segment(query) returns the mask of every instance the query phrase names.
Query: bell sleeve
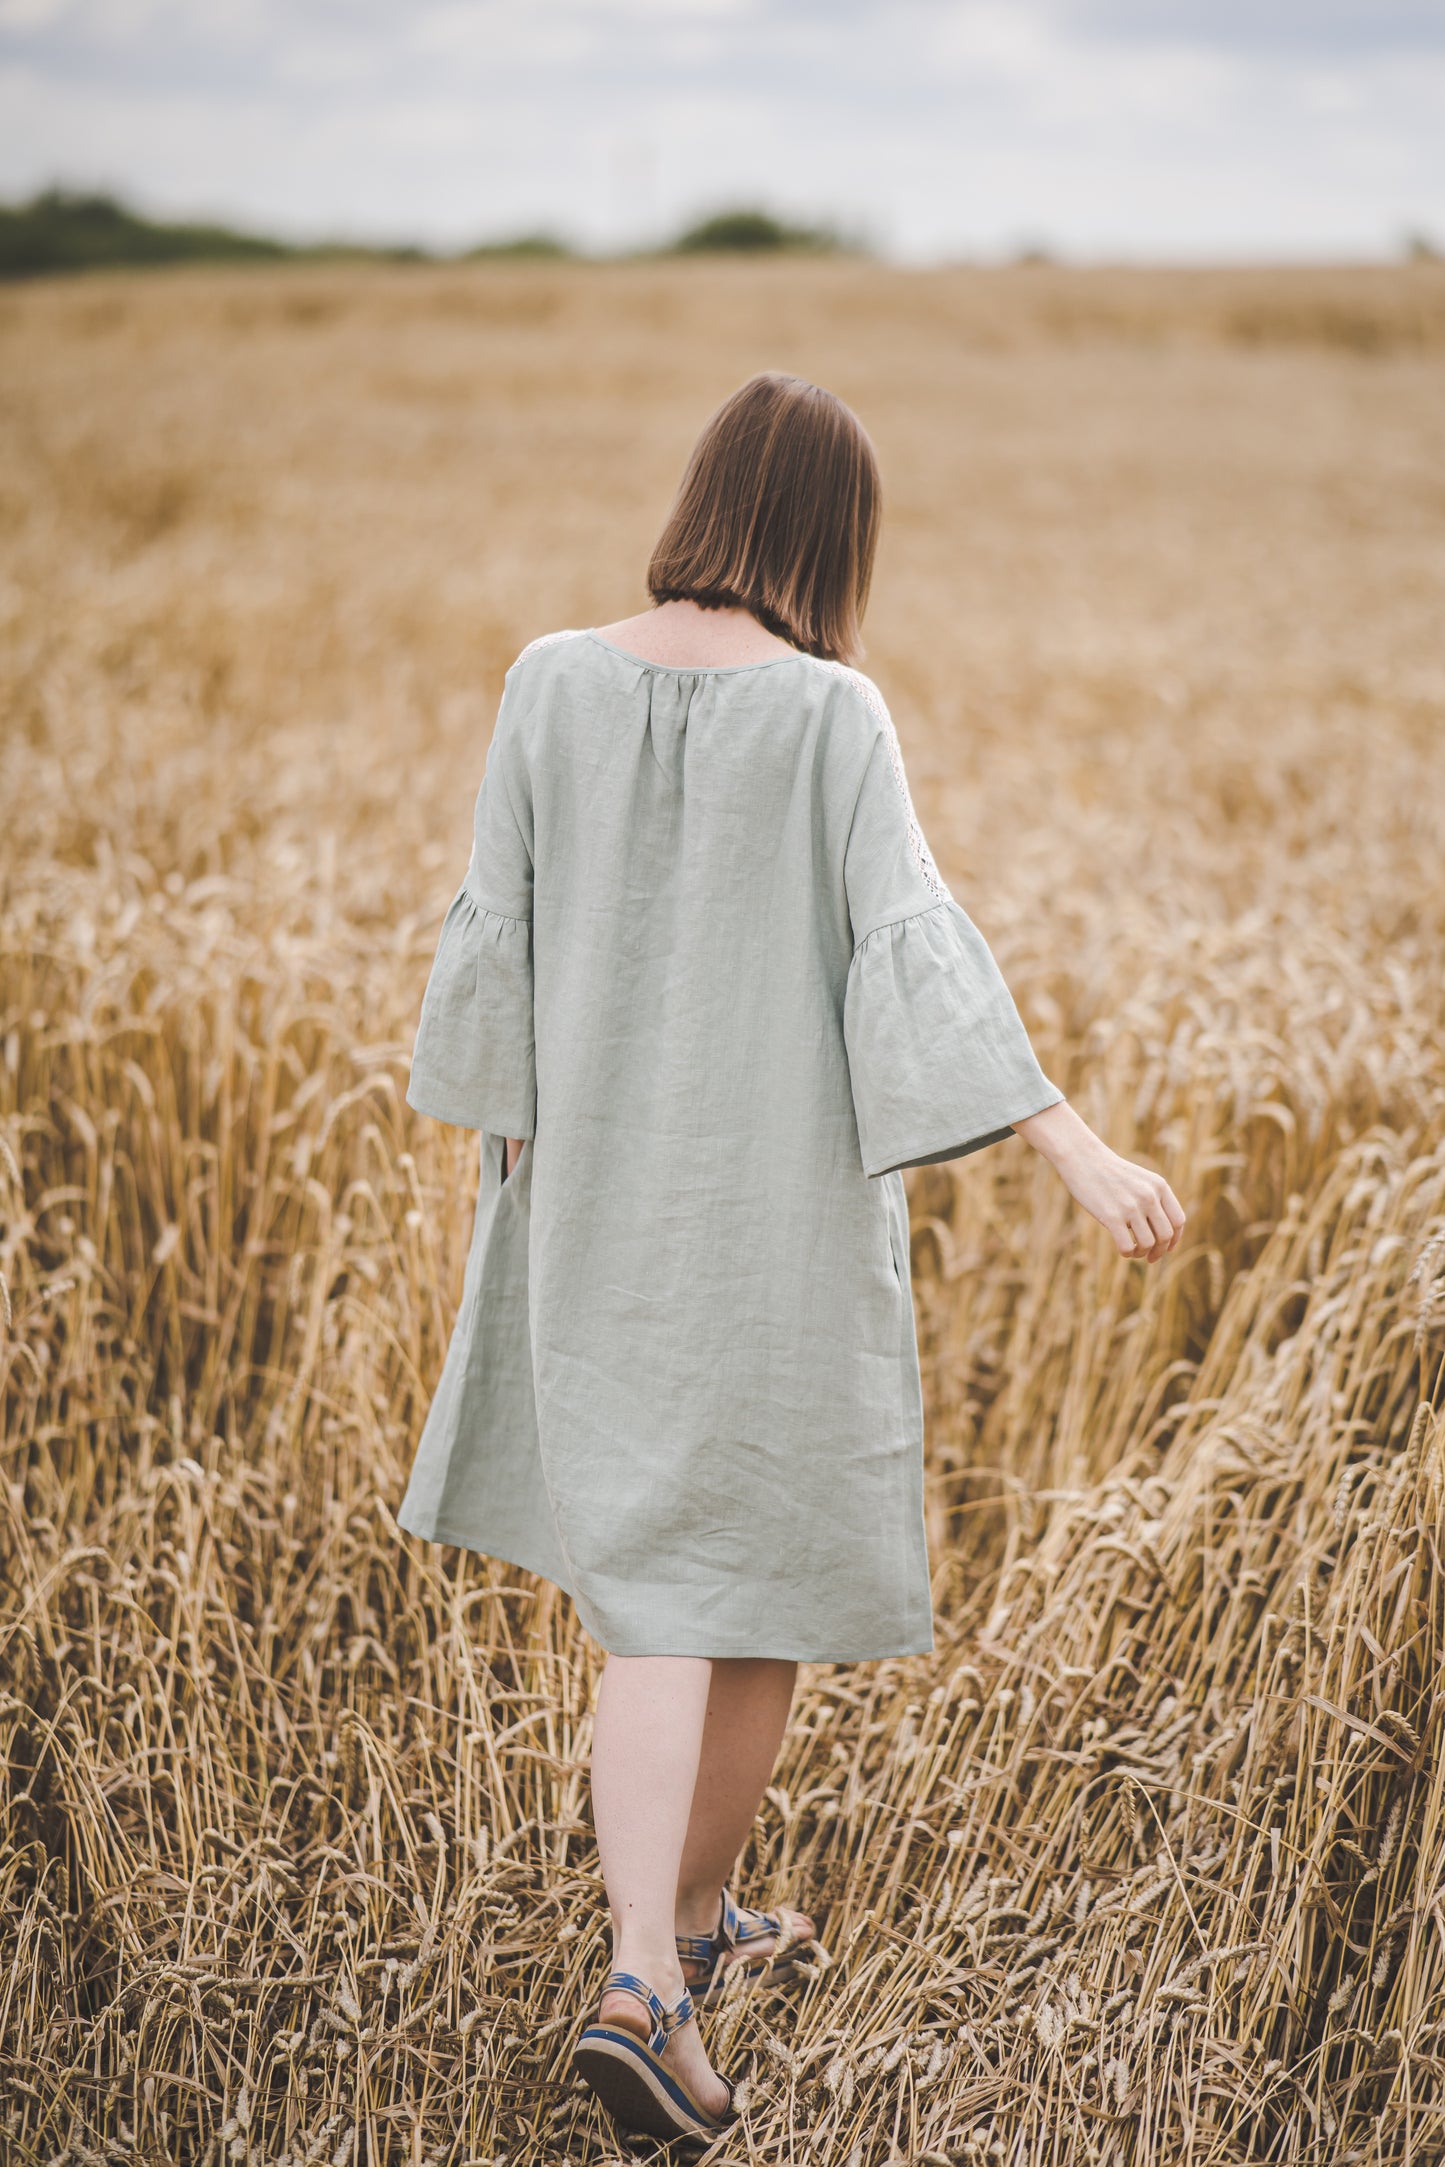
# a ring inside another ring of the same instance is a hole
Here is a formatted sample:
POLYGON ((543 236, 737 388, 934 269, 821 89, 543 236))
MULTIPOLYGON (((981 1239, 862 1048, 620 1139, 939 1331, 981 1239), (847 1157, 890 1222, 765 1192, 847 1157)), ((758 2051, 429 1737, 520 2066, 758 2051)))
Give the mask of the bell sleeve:
POLYGON ((914 813, 895 733, 870 684, 884 722, 863 777, 845 853, 845 878, 854 945, 845 992, 844 1033, 864 1171, 870 1176, 961 1157, 1008 1136, 1013 1125, 1065 1096, 1043 1073, 1001 972, 983 937, 940 879, 914 813))
POLYGON ((524 766, 509 727, 505 695, 474 809, 474 838, 466 875, 446 911, 422 1003, 406 1098, 415 1110, 453 1124, 525 1139, 535 1134, 536 1092, 533 996, 531 807, 524 766))

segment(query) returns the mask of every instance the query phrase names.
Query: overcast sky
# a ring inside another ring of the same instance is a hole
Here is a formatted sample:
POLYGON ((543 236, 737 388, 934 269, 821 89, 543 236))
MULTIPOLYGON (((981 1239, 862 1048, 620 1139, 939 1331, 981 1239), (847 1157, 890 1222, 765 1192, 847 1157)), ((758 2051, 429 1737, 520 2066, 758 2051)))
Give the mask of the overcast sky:
POLYGON ((53 181, 114 188, 156 213, 215 213, 289 235, 413 238, 444 246, 544 227, 602 248, 654 240, 707 209, 743 201, 846 225, 906 260, 1002 253, 1036 241, 1077 257, 1193 258, 1394 254, 1408 229, 1445 239, 1445 0, 794 0, 0 0, 0 195, 13 198, 53 181))

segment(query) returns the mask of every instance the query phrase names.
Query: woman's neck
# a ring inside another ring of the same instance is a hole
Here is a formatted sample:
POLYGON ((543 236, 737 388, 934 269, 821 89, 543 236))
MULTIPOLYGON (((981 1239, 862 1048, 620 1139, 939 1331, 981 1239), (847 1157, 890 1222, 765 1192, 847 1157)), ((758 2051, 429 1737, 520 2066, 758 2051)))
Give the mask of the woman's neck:
POLYGON ((704 608, 688 600, 667 601, 628 619, 594 628, 600 637, 643 660, 675 668, 727 666, 767 661, 799 651, 767 630, 743 607, 704 608))

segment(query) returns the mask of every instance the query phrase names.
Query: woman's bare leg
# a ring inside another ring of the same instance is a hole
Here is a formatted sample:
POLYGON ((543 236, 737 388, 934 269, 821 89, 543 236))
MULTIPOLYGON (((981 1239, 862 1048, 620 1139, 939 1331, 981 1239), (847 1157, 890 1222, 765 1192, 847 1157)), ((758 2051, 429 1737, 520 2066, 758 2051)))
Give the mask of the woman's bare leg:
MULTIPOLYGON (((722 1891, 745 1844, 766 1787, 772 1775, 788 1719, 796 1678, 796 1663, 766 1659, 714 1659, 694 1791, 681 1858, 677 1890, 676 1931, 682 1934, 711 1934, 718 1926, 722 1891)), ((787 1916, 801 1940, 814 1933, 813 1920, 793 1912, 787 1916)), ((768 1953, 772 1943, 762 1940, 750 1945, 749 1959, 768 1953)))
MULTIPOLYGON (((613 1968, 638 1975, 666 2004, 676 2001, 685 1983, 674 1940, 678 1877, 695 1793, 709 1697, 710 1664, 701 1658, 609 1656, 600 1685, 595 1715, 591 1775, 594 1820, 612 1920, 613 1968)), ((727 2104, 727 2090, 711 2069, 695 2023, 672 2035, 665 2052, 669 2064, 706 2110, 719 2114, 727 2104)), ((650 2027, 645 2009, 632 1995, 616 1992, 603 1996, 599 2015, 606 2024, 646 2035, 650 2027)))

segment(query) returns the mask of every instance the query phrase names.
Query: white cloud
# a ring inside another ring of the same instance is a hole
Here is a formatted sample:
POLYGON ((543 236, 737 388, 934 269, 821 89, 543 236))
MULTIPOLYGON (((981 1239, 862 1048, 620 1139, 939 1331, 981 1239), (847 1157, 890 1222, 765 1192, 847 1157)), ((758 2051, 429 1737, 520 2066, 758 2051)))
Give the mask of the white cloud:
POLYGON ((1055 36, 1045 19, 1026 7, 997 4, 970 4, 939 11, 931 29, 932 59, 955 71, 1032 78, 1047 68, 1057 49, 1055 36))
POLYGON ((64 13, 68 5, 68 0, 0 0, 0 31, 8 30, 22 32, 38 30, 50 26, 64 13))

